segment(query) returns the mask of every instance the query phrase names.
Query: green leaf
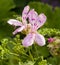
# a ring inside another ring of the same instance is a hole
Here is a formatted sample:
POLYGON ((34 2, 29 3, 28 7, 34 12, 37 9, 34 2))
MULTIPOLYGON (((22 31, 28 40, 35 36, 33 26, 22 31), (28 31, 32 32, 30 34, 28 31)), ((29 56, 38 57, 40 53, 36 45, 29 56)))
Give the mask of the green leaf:
POLYGON ((15 7, 15 5, 13 1, 14 0, 8 0, 10 1, 6 0, 0 0, 0 22, 1 20, 2 19, 8 15, 9 13, 8 12, 10 9, 15 7), (7 15, 7 13, 8 13, 8 14, 7 15))
POLYGON ((8 19, 12 18, 12 15, 16 13, 9 11, 13 8, 15 8, 15 4, 14 4, 13 0, 8 0, 10 1, 6 0, 0 0, 0 40, 5 37, 7 36, 11 36, 12 34, 12 32, 13 28, 6 23, 8 19))
POLYGON ((60 60, 59 62, 60 58, 60 57, 56 56, 54 57, 47 58, 49 59, 47 60, 50 64, 55 65, 60 65, 60 60))
POLYGON ((14 27, 10 26, 6 23, 5 24, 3 23, 4 24, 0 23, 0 40, 6 37, 12 36, 13 28, 14 27))

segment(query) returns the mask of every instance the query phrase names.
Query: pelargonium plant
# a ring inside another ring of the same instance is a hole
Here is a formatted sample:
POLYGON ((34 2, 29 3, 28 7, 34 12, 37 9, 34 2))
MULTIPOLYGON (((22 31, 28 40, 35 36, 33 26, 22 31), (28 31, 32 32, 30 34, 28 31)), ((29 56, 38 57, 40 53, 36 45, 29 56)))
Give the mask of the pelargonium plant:
POLYGON ((47 18, 46 17, 43 13, 42 13, 38 15, 36 11, 33 9, 31 9, 31 11, 29 6, 26 6, 23 11, 22 14, 22 22, 19 21, 14 19, 11 19, 7 22, 11 25, 18 26, 20 27, 16 29, 13 33, 14 35, 19 32, 25 31, 28 32, 26 36, 23 40, 22 43, 24 47, 26 47, 31 46, 35 41, 38 45, 42 46, 45 45, 45 40, 44 36, 38 33, 37 30, 45 23, 47 18), (29 31, 30 32, 27 31, 28 29, 29 31))

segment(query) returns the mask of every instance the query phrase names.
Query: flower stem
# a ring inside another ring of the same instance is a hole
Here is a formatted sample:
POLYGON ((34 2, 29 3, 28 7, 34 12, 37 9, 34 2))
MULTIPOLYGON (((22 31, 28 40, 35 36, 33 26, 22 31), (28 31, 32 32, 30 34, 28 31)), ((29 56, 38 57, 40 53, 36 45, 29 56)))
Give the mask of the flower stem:
POLYGON ((36 45, 34 43, 34 47, 36 52, 37 58, 38 56, 38 54, 36 45))
POLYGON ((30 49, 29 51, 29 55, 32 61, 34 61, 34 59, 32 55, 30 49))

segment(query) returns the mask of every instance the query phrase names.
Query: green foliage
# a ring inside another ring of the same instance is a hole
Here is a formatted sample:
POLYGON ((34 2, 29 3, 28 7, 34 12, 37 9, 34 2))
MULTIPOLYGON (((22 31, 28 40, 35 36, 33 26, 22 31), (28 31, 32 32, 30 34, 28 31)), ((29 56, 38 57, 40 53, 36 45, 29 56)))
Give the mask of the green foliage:
POLYGON ((60 60, 59 62, 60 58, 59 56, 55 57, 57 56, 48 58, 47 62, 48 61, 50 63, 52 64, 50 65, 60 65, 60 60))
POLYGON ((47 61, 45 60, 41 60, 43 61, 39 62, 39 65, 47 65, 47 61))
POLYGON ((39 33, 44 35, 44 36, 48 38, 49 37, 60 36, 60 30, 58 29, 52 28, 54 29, 50 28, 43 28, 38 30, 39 33))
MULTIPOLYGON (((15 37, 11 38, 12 37, 7 37, 1 40, 0 49, 0 64, 3 65, 54 65, 55 62, 55 65, 59 65, 60 63, 58 59, 60 59, 59 55, 57 56, 52 56, 52 53, 51 55, 50 51, 47 46, 49 44, 44 45, 46 46, 41 47, 36 44, 34 44, 30 47, 27 48, 23 47, 21 43, 22 43, 22 40, 21 35, 17 34, 15 37)), ((45 36, 47 33, 51 36, 52 36, 54 32, 55 35, 53 36, 59 36, 57 35, 60 33, 59 31, 58 29, 44 28, 42 30, 41 28, 38 32, 44 35, 46 39, 47 38, 49 37, 45 36), (57 31, 58 32, 59 32, 58 34, 57 31)))

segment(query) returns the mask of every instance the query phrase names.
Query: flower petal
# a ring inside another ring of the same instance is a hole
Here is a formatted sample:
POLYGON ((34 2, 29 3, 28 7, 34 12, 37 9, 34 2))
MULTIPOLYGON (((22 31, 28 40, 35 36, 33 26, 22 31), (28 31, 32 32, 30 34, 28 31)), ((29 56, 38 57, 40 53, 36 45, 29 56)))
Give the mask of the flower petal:
POLYGON ((46 21, 47 18, 46 17, 42 12, 38 17, 37 20, 37 29, 43 25, 46 21))
POLYGON ((35 41, 38 45, 43 46, 45 45, 45 38, 40 34, 36 33, 35 40, 35 41))
POLYGON ((33 8, 31 11, 30 9, 30 12, 28 14, 29 22, 33 25, 36 21, 38 15, 36 11, 35 12, 33 8))
POLYGON ((33 43, 35 38, 35 34, 31 33, 29 33, 24 39, 22 42, 23 46, 26 47, 31 46, 33 43))
POLYGON ((40 15, 35 18, 37 18, 35 22, 34 23, 34 29, 36 30, 42 26, 46 21, 46 16, 44 14, 40 14, 40 15))
POLYGON ((26 22, 28 12, 29 12, 30 7, 28 6, 26 6, 23 11, 22 14, 22 21, 25 22, 26 22))
POLYGON ((19 21, 14 19, 10 19, 9 21, 8 19, 8 24, 16 26, 22 26, 22 23, 19 21))
POLYGON ((29 13, 28 16, 30 24, 31 22, 32 30, 35 30, 36 24, 36 22, 38 15, 36 11, 35 12, 33 8, 29 13))
POLYGON ((25 27, 26 26, 24 26, 17 28, 13 33, 14 36, 15 34, 22 31, 25 27))

